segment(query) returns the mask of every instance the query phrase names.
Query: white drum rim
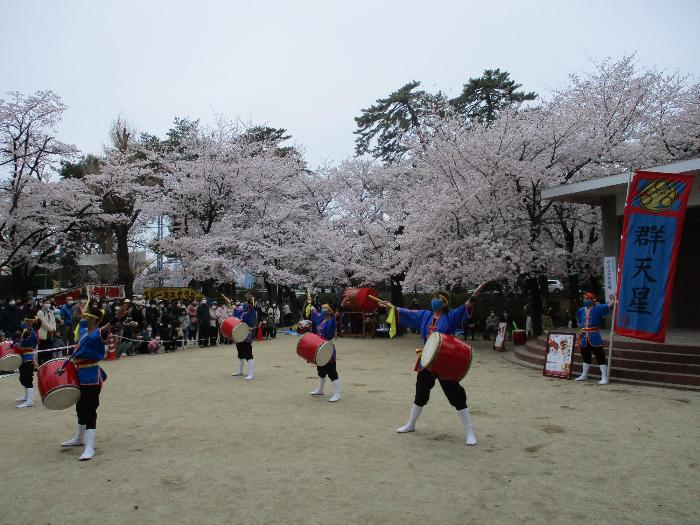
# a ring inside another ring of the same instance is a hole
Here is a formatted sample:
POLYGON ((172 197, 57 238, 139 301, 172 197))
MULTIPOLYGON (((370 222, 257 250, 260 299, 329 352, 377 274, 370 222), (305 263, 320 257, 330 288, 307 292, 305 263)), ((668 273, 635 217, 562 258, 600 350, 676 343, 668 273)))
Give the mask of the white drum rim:
POLYGON ((47 361, 40 365, 39 368, 40 369, 45 366, 51 363, 58 361, 62 361, 64 362, 68 360, 68 358, 64 357, 60 357, 58 358, 54 358, 47 361))
POLYGON ((318 347, 316 351, 314 360, 317 366, 324 366, 329 363, 332 357, 333 352, 334 348, 332 341, 325 341, 318 347), (326 348, 330 349, 327 354, 328 359, 324 362, 319 362, 319 357, 321 356, 322 350, 325 354, 326 348))
POLYGON ((47 409, 56 410, 63 410, 75 405, 80 398, 80 390, 78 386, 74 385, 60 385, 52 389, 43 396, 42 397, 42 403, 47 409), (51 401, 58 399, 61 400, 66 399, 71 400, 74 398, 75 400, 68 404, 60 403, 60 406, 51 401), (61 394, 58 396, 54 395, 56 394, 61 394))
POLYGON ((9 354, 0 358, 0 371, 9 372, 13 372, 18 369, 21 365, 23 360, 19 354, 9 354), (10 368, 10 363, 17 360, 20 362, 14 368, 10 368))
POLYGON ((420 361, 422 368, 427 368, 431 366, 437 357, 439 353, 442 341, 441 334, 438 332, 434 332, 428 339, 425 344, 422 352, 420 361), (437 340, 437 343, 432 343, 436 345, 435 349, 431 355, 430 354, 430 359, 426 361, 426 349, 429 343, 431 345, 431 340, 437 340))
POLYGON ((243 342, 248 336, 250 332, 250 328, 246 323, 241 321, 240 323, 235 326, 232 330, 231 335, 232 340, 237 343, 243 342))

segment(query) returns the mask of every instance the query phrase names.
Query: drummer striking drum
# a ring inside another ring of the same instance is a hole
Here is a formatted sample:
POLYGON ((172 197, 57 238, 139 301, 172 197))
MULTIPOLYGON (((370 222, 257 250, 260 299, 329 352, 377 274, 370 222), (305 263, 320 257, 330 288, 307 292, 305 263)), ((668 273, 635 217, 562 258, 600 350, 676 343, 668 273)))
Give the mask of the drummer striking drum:
MULTIPOLYGON (((87 332, 80 340, 77 348, 73 354, 65 363, 73 361, 78 369, 78 379, 80 383, 80 398, 76 405, 76 410, 78 421, 78 428, 75 436, 61 445, 65 447, 85 445, 85 448, 79 459, 83 461, 92 459, 94 455, 94 443, 96 428, 97 411, 102 384, 106 380, 107 376, 97 363, 105 357, 105 347, 104 338, 108 337, 111 326, 125 317, 128 310, 128 304, 122 305, 114 318, 98 328, 98 324, 102 319, 103 313, 99 308, 88 304, 82 314, 82 318, 87 322, 87 332)), ((56 372, 60 374, 65 371, 61 368, 56 372)))
MULTIPOLYGON (((311 299, 309 296, 307 307, 307 312, 316 328, 316 334, 331 342, 336 337, 336 322, 333 310, 328 304, 322 305, 320 313, 311 306, 311 299)), ((317 366, 317 371, 319 378, 319 384, 318 388, 310 393, 310 395, 323 395, 323 393, 326 377, 329 377, 332 382, 334 393, 329 399, 330 402, 335 402, 340 400, 340 380, 337 372, 336 363, 336 355, 335 348, 333 348, 332 356, 329 362, 323 366, 317 366)))
MULTIPOLYGON (((425 343, 433 332, 451 335, 468 319, 472 317, 473 299, 478 296, 484 285, 483 284, 476 289, 473 295, 467 302, 452 310, 448 308, 449 298, 448 293, 440 291, 434 294, 431 303, 431 310, 411 310, 403 308, 396 308, 390 302, 380 301, 379 304, 390 308, 394 308, 398 323, 410 328, 419 330, 425 343)), ((429 370, 422 368, 419 358, 415 368, 417 372, 415 397, 408 422, 403 426, 397 429, 397 433, 415 432, 415 424, 423 409, 429 400, 431 390, 437 379, 450 403, 458 412, 464 426, 467 445, 477 445, 477 440, 474 433, 465 390, 457 381, 438 377, 429 370)))
POLYGON ((254 379, 254 361, 252 349, 252 343, 255 337, 254 334, 257 323, 256 312, 254 305, 254 299, 250 296, 241 308, 235 308, 233 313, 234 317, 239 318, 250 327, 250 331, 246 339, 241 342, 236 342, 237 351, 239 363, 239 367, 238 371, 233 373, 232 376, 243 376, 244 361, 247 361, 248 367, 248 374, 244 379, 249 380, 254 379))
POLYGON ((34 352, 38 345, 38 336, 34 325, 41 323, 33 317, 24 319, 21 327, 23 331, 20 338, 18 352, 22 358, 22 363, 19 368, 19 379, 20 383, 25 389, 25 395, 16 400, 21 403, 16 408, 28 408, 33 406, 33 379, 35 362, 34 361, 34 352))

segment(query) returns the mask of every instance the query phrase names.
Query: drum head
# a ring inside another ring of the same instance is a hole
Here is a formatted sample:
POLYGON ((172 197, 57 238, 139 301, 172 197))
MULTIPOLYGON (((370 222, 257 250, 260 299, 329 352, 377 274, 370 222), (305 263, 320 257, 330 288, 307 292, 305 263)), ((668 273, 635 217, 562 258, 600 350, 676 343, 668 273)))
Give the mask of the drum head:
POLYGON ((245 341, 249 334, 250 330, 249 326, 245 323, 241 322, 232 330, 231 337, 235 343, 239 343, 245 341))
POLYGON ((22 362, 22 357, 16 354, 12 355, 7 355, 0 359, 0 371, 13 372, 21 366, 22 362))
POLYGON ((326 341, 320 345, 316 353, 316 366, 325 366, 331 359, 333 352, 334 348, 334 344, 330 341, 326 341))
POLYGON ((422 368, 426 368, 430 366, 437 355, 441 341, 439 332, 434 332, 428 339, 425 344, 421 356, 420 363, 422 368))
POLYGON ((80 398, 80 392, 79 388, 73 385, 65 385, 67 386, 60 387, 47 394, 42 400, 42 402, 46 408, 53 410, 62 410, 75 405, 80 398))

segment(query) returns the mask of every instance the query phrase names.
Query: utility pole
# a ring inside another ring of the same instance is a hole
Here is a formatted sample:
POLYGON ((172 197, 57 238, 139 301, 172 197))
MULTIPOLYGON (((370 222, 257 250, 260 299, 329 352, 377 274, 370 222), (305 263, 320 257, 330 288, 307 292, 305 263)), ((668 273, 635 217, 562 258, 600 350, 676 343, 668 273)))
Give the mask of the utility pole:
MULTIPOLYGON (((162 253, 158 248, 157 257, 157 270, 159 274, 159 286, 162 287, 164 283, 163 282, 162 271, 163 273, 163 257, 162 253)), ((163 240, 163 216, 158 214, 157 225, 157 241, 159 242, 163 240)))

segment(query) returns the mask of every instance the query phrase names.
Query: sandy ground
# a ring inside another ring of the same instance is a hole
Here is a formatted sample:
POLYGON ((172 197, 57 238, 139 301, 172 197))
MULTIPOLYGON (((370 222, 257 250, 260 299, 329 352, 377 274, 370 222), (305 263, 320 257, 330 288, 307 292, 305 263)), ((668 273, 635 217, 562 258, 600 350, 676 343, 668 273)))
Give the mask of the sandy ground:
POLYGON ((692 392, 611 384, 607 387, 544 378, 534 370, 516 366, 478 342, 475 361, 465 381, 479 446, 467 447, 459 419, 437 385, 414 433, 399 435, 393 431, 406 421, 413 397, 415 335, 389 340, 340 339, 338 348, 343 397, 337 404, 306 394, 316 386, 315 370, 295 355, 295 336, 280 335, 276 341, 255 344, 256 378, 253 382, 231 377, 235 356, 233 348, 191 349, 165 355, 131 357, 104 364, 109 376, 101 398, 95 459, 78 463, 81 448, 61 449, 60 442, 74 435, 74 410, 49 411, 38 403, 30 410, 16 410, 14 400, 20 390, 16 378, 0 380, 0 417, 3 448, 0 523, 14 524, 345 523, 555 523, 565 522, 632 523, 699 523, 700 396, 692 392))

